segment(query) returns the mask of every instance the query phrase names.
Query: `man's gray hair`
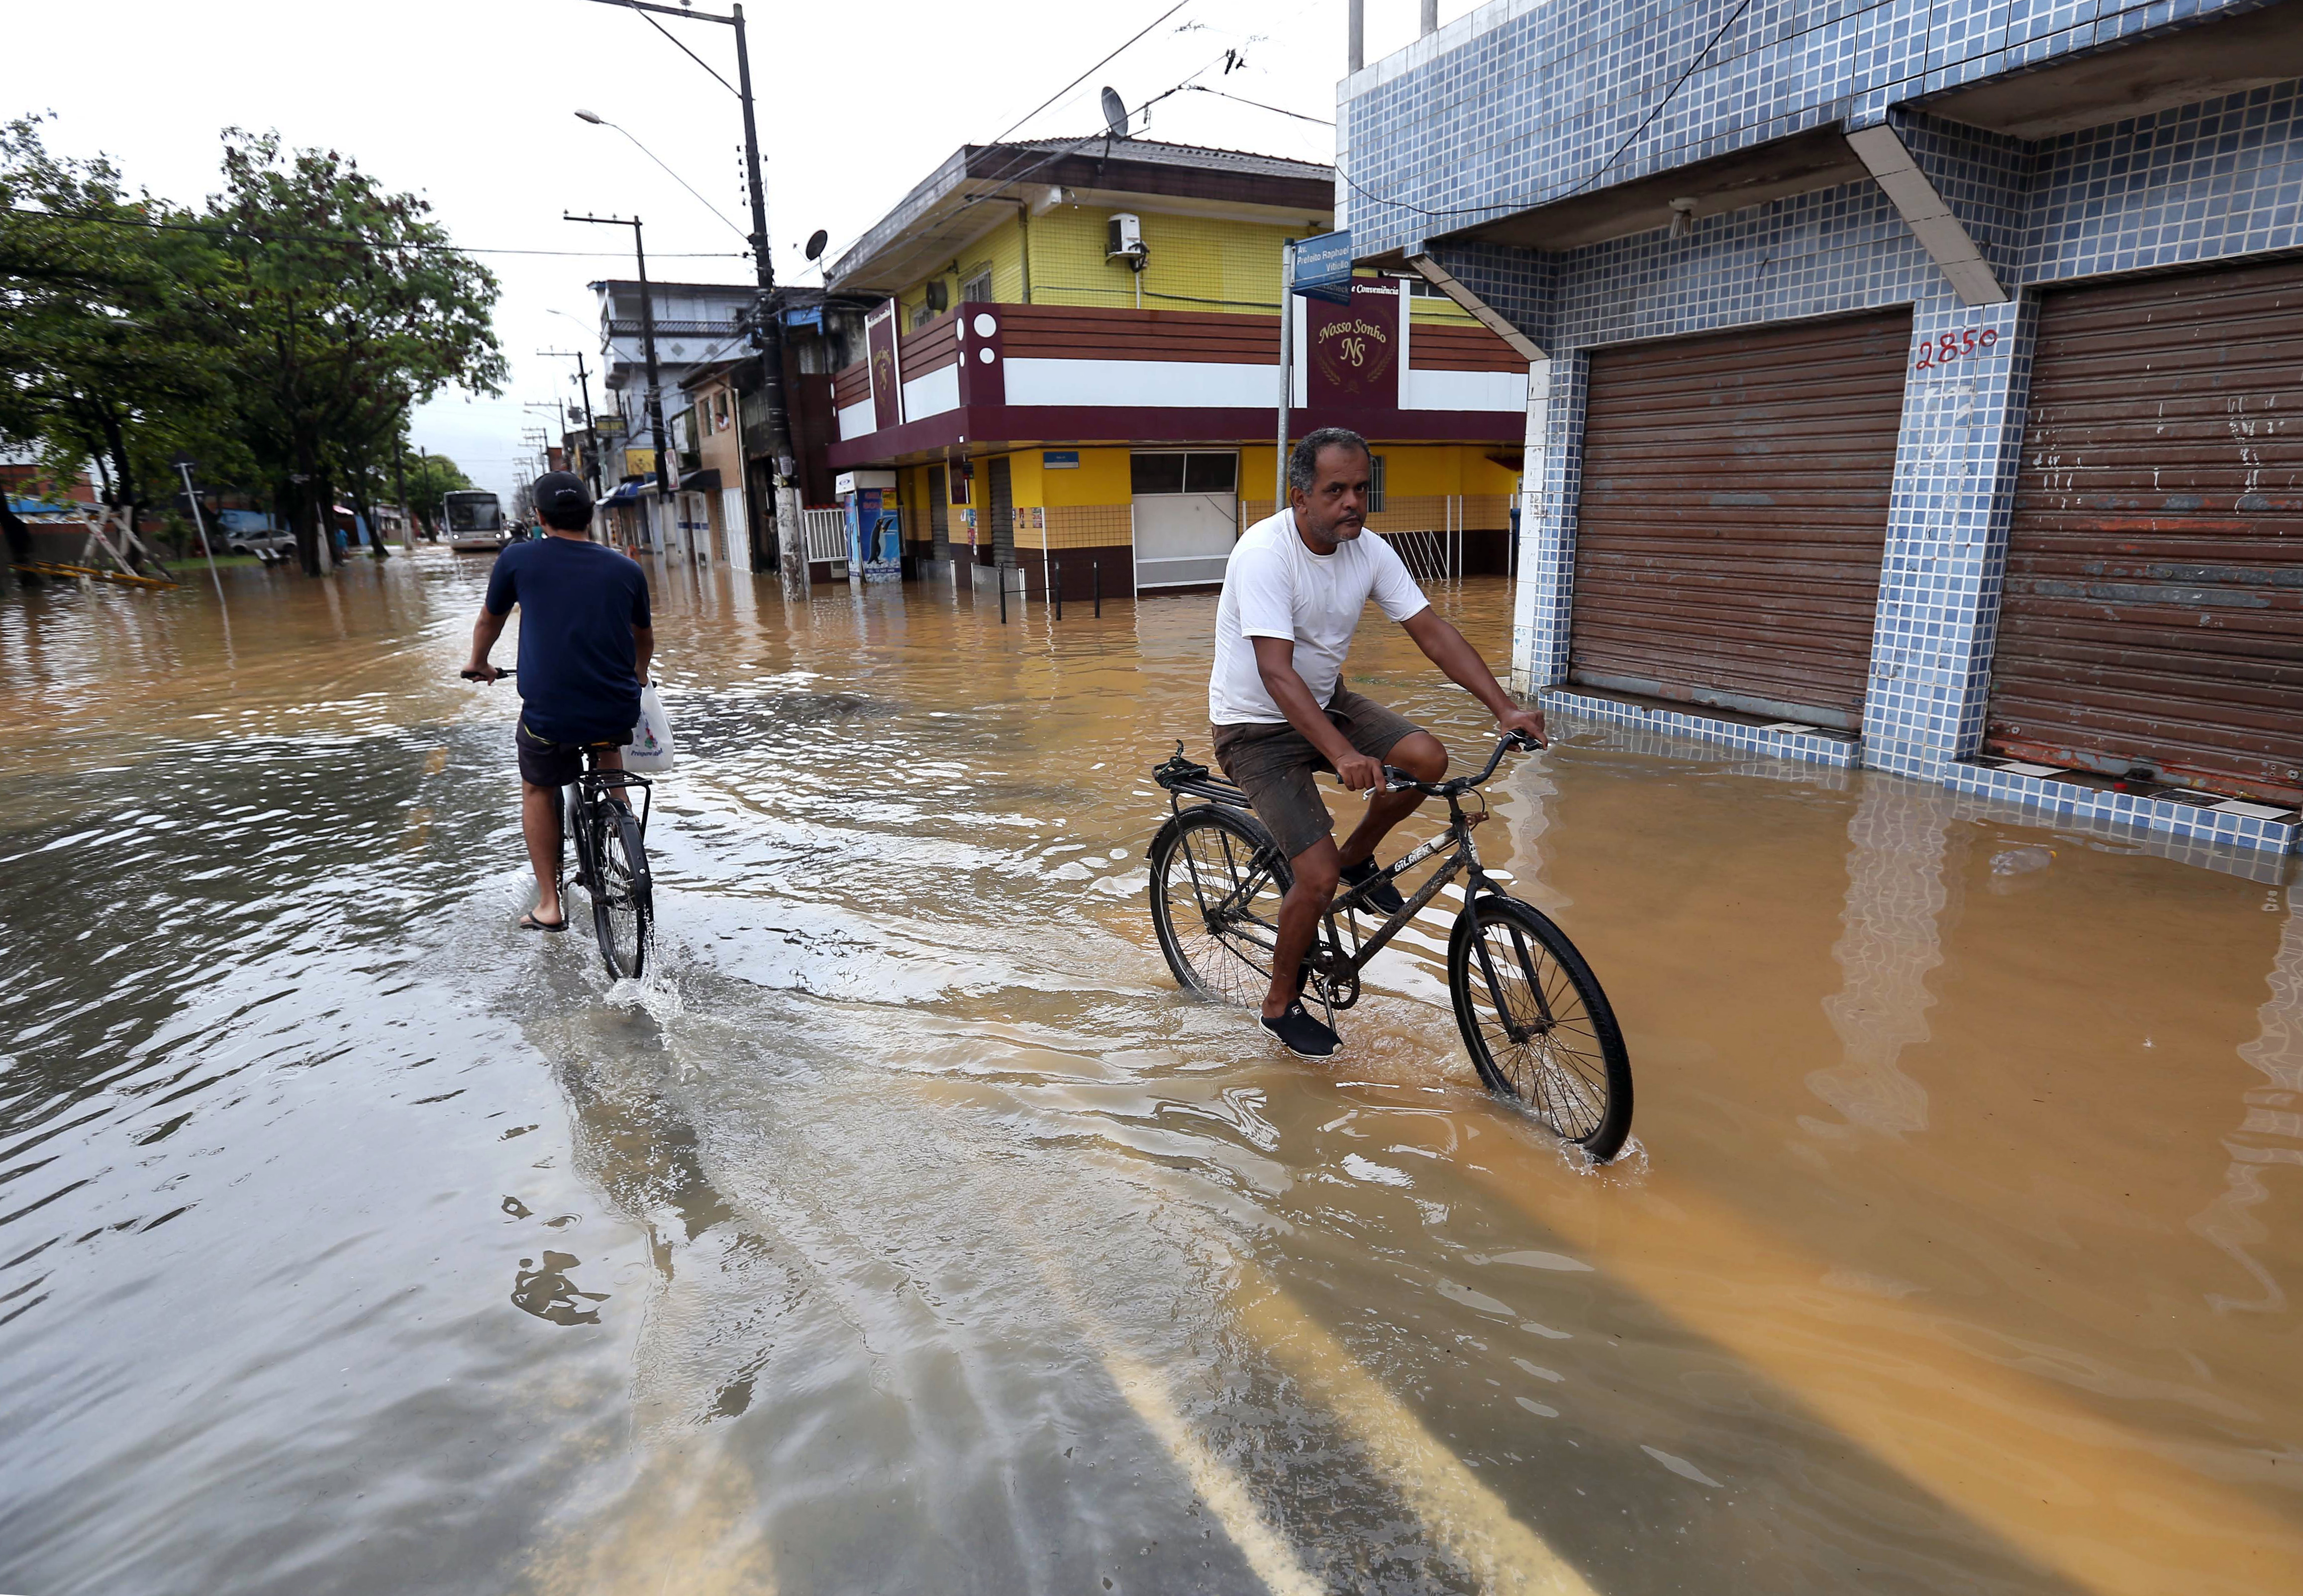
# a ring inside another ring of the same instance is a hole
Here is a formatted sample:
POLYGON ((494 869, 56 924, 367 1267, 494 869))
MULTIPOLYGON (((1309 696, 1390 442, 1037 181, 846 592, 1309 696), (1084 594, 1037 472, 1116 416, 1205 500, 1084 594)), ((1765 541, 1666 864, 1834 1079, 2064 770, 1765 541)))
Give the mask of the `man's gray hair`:
POLYGON ((1290 453, 1287 474, 1288 486, 1292 490, 1310 494, 1315 480, 1319 456, 1326 449, 1341 446, 1355 450, 1372 460, 1371 449, 1362 435, 1347 428, 1327 426, 1312 431, 1295 444, 1290 453))

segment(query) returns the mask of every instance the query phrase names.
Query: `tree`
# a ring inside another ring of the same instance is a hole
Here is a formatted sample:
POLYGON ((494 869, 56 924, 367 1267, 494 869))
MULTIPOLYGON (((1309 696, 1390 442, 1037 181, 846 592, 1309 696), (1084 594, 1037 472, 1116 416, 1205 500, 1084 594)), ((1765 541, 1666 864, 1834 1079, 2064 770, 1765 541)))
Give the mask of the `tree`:
POLYGON ((497 393, 507 368, 489 321, 499 287, 492 273, 453 249, 420 198, 389 192, 337 152, 304 149, 283 155, 277 137, 228 130, 224 137, 224 190, 208 200, 206 216, 219 227, 231 294, 229 311, 241 333, 230 351, 240 440, 281 488, 308 574, 320 570, 319 547, 338 481, 359 485, 390 452, 413 405, 450 385, 497 393))
POLYGON ((214 286, 221 259, 195 219, 146 195, 131 198, 109 161, 59 158, 44 147, 38 119, 27 117, 0 126, 0 435, 39 449, 51 478, 70 481, 92 461, 105 502, 134 512, 173 492, 170 460, 187 448, 226 469, 245 463, 232 439, 216 323, 204 297, 214 286))

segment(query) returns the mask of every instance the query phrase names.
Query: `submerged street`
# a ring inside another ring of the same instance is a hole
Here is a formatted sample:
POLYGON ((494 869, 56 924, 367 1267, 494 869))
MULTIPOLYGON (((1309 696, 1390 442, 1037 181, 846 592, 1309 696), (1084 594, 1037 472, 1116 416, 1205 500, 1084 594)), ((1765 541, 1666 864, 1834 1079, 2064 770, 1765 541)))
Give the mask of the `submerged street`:
MULTIPOLYGON (((487 562, 432 549, 322 580, 227 571, 228 632, 212 593, 42 590, 0 612, 11 800, 0 839, 13 967, 0 1151, 0 1589, 30 1592, 2260 1592, 2303 1586, 2303 1394, 2293 1286, 2303 1278, 2303 906, 2291 857, 2227 855, 2216 869, 1895 777, 1777 761, 1559 715, 1552 749, 1504 765, 1480 854, 1576 939, 1623 1019, 1638 1088, 1632 1153, 1596 1171, 1476 1083, 1444 992, 1447 898, 1377 963, 1333 1065, 1307 1065, 1173 984, 1146 912, 1144 851, 1168 806, 1146 775, 1181 740, 1202 760, 1213 594, 999 613, 933 585, 830 586, 789 612, 769 581, 652 561, 659 679, 680 744, 647 838, 658 873, 659 969, 613 991, 586 939, 524 934, 510 688, 457 680, 487 562)), ((1441 733, 1463 769, 1486 756, 1489 718, 1371 612, 1349 679, 1441 733)), ((1500 578, 1433 595, 1498 669, 1511 621, 1500 578)))

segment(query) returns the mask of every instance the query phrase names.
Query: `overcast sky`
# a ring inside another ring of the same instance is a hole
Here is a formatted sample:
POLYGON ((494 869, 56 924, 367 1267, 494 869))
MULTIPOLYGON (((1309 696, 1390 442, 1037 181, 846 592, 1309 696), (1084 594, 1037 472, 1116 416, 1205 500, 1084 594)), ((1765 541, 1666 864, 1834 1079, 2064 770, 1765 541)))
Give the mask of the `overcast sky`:
MULTIPOLYGON (((595 0, 409 0, 355 5, 313 0, 114 0, 100 7, 52 4, 11 11, 12 111, 54 111, 50 147, 66 154, 109 153, 135 184, 187 203, 215 190, 217 131, 235 124, 352 156, 388 186, 426 195, 459 243, 474 249, 596 251, 589 256, 483 255, 503 284, 496 326, 513 374, 502 398, 448 393, 418 411, 416 441, 452 456, 483 485, 505 491, 526 469, 519 435, 556 398, 574 398, 573 362, 535 351, 597 348, 591 280, 631 273, 624 232, 561 222, 562 210, 643 216, 653 277, 747 283, 738 102, 637 14, 595 0), (618 122, 725 215, 722 222, 615 131, 578 121, 579 106, 618 122)), ((991 139, 1162 13, 1172 0, 994 0, 969 9, 890 0, 755 4, 747 12, 779 280, 814 282, 800 249, 813 229, 829 230, 832 257, 958 146, 991 139)), ((1181 9, 1014 135, 1084 134, 1101 126, 1096 90, 1109 82, 1134 106, 1211 66, 1196 81, 1317 118, 1330 118, 1345 59, 1345 0, 1186 0, 1181 9), (1224 75, 1227 48, 1246 63, 1224 75)), ((1332 128, 1186 91, 1152 108, 1147 136, 1324 161, 1333 158, 1332 128)), ((1417 0, 1367 0, 1370 61, 1413 38, 1417 0)), ((664 18, 664 26, 730 81, 736 78, 730 29, 664 18)), ((1443 21, 1470 10, 1469 0, 1442 0, 1443 21)))

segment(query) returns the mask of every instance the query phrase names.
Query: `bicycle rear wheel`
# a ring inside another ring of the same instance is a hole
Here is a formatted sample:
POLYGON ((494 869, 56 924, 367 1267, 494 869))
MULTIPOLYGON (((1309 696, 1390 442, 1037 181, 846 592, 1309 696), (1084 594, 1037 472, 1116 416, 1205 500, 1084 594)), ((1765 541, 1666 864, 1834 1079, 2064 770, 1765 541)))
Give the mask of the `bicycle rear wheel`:
POLYGON ((637 979, 644 972, 652 941, 653 923, 652 881, 638 819, 623 805, 603 801, 594 808, 591 892, 596 936, 605 962, 615 977, 637 979))
POLYGON ((1629 1135, 1633 1095, 1627 1052, 1609 1002, 1584 959, 1562 930, 1531 907, 1516 899, 1484 894, 1472 899, 1457 918, 1449 946, 1448 977, 1456 1018, 1468 1051, 1487 1086, 1530 1108, 1563 1138, 1578 1144, 1598 1162, 1614 1158, 1629 1135))
POLYGON ((1160 949, 1180 986, 1215 1001, 1259 1006, 1269 986, 1281 899, 1293 882, 1286 865, 1259 823, 1224 806, 1210 804, 1185 809, 1164 825, 1150 849, 1152 912, 1160 949))

